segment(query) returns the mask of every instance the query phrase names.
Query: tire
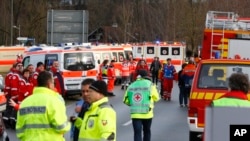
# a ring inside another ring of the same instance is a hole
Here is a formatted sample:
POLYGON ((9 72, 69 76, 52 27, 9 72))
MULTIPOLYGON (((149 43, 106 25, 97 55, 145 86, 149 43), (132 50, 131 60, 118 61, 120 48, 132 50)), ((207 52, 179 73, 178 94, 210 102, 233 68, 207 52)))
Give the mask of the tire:
POLYGON ((194 132, 190 131, 189 134, 189 141, 202 141, 202 138, 198 138, 198 135, 203 134, 200 132, 194 132))

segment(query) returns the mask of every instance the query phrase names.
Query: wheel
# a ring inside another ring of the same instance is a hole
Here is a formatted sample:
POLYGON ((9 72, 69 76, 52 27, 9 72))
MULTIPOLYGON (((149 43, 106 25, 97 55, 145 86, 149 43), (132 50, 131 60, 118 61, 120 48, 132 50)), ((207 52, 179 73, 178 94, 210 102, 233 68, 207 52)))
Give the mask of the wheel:
POLYGON ((190 131, 189 134, 189 141, 202 141, 202 138, 200 138, 197 136, 203 134, 200 132, 194 132, 190 131))

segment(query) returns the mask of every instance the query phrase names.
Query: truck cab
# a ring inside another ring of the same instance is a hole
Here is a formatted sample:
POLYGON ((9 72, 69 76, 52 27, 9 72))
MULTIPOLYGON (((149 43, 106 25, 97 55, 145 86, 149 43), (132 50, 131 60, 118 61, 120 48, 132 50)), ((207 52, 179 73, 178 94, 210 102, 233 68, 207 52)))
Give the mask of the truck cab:
MULTIPOLYGON (((250 61, 247 59, 209 59, 207 60, 202 60, 197 67, 197 70, 193 79, 193 82, 190 94, 189 108, 188 113, 188 118, 187 118, 190 131, 189 132, 190 137, 189 138, 190 141, 196 141, 200 140, 197 135, 201 135, 204 129, 205 124, 205 108, 210 105, 212 101, 219 98, 227 92, 228 92, 228 79, 232 73, 242 73, 249 77, 250 77, 250 61)), ((248 97, 250 100, 250 96, 248 93, 248 97)))

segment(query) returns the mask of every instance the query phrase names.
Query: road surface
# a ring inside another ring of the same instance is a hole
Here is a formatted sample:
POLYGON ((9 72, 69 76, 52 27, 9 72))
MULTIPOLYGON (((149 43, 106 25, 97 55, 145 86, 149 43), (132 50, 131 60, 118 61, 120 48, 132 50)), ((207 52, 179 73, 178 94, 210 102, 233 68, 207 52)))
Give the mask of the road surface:
MULTIPOLYGON (((188 141, 188 135, 187 112, 187 108, 180 108, 178 101, 178 95, 179 91, 176 83, 175 82, 172 97, 172 101, 167 101, 161 100, 155 104, 154 115, 151 130, 152 137, 151 141, 188 141)), ((116 86, 115 91, 116 97, 110 97, 110 102, 113 106, 117 114, 117 141, 133 141, 133 130, 130 118, 128 106, 124 105, 122 102, 124 91, 120 89, 120 86, 116 86)), ((73 115, 74 111, 75 103, 78 99, 76 98, 66 101, 67 105, 67 116, 73 115)), ((8 128, 7 132, 10 137, 10 141, 18 141, 15 134, 15 130, 9 130, 8 128)), ((66 141, 70 141, 69 133, 65 134, 66 141)))

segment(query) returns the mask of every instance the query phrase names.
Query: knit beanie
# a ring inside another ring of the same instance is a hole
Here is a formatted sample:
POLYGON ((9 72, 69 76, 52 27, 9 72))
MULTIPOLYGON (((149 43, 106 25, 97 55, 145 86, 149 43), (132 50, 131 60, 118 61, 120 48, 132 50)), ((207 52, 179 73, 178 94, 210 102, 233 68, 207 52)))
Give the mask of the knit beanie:
POLYGON ((107 93, 107 86, 105 82, 101 80, 96 80, 98 81, 95 81, 91 84, 89 88, 95 91, 104 95, 105 96, 109 95, 107 93))

